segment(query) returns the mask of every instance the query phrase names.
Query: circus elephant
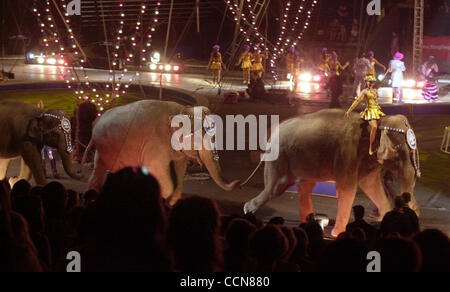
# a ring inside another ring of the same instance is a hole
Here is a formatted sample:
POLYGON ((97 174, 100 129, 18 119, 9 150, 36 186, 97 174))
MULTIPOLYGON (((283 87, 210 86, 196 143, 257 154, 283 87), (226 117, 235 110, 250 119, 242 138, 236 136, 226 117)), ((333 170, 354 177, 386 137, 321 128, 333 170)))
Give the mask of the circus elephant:
POLYGON ((0 180, 5 179, 8 167, 11 160, 21 157, 21 168, 19 176, 11 178, 9 181, 11 185, 21 179, 31 180, 32 175, 38 185, 42 185, 46 184, 46 179, 41 160, 41 149, 46 145, 57 149, 62 161, 64 169, 69 176, 75 179, 81 179, 82 177, 74 168, 72 164, 72 158, 71 125, 68 117, 66 113, 60 110, 44 110, 34 105, 12 100, 0 101, 0 180))
POLYGON ((179 150, 174 148, 171 140, 175 130, 171 125, 171 120, 175 117, 181 115, 188 117, 192 120, 192 126, 196 122, 192 119, 201 118, 210 112, 206 107, 187 107, 174 102, 143 100, 108 110, 97 122, 94 127, 91 140, 87 150, 95 146, 94 170, 89 180, 89 187, 98 190, 102 185, 107 172, 115 172, 125 167, 145 167, 160 183, 162 196, 169 200, 170 204, 174 204, 181 196, 184 176, 188 161, 193 161, 205 166, 214 181, 224 190, 232 190, 239 186, 239 181, 228 183, 223 176, 216 153, 211 149, 203 148, 199 150, 179 150), (194 113, 200 112, 200 117, 194 113))
POLYGON ((413 197, 409 206, 419 214, 418 204, 413 195, 416 180, 420 175, 418 150, 414 133, 409 122, 405 116, 400 115, 388 116, 381 119, 375 143, 376 155, 369 155, 367 150, 369 145, 369 125, 360 118, 359 114, 351 113, 349 119, 344 119, 344 110, 330 109, 296 117, 281 123, 278 129, 279 155, 277 160, 270 162, 265 162, 264 174, 265 188, 259 195, 245 204, 244 212, 255 212, 270 200, 282 194, 292 185, 296 185, 300 198, 300 221, 305 222, 308 214, 313 213, 313 206, 311 194, 316 182, 332 180, 336 180, 337 198, 338 207, 336 222, 331 234, 335 236, 344 231, 349 219, 358 185, 372 201, 380 211, 380 221, 391 208, 383 187, 380 173, 382 168, 389 169, 398 173, 401 178, 401 191, 411 193, 413 197))

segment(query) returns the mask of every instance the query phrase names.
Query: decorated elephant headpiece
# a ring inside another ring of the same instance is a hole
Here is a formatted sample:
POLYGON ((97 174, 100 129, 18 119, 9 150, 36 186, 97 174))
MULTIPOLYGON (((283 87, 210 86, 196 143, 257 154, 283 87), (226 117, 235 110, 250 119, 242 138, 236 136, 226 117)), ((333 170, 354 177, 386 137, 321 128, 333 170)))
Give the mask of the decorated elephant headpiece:
POLYGON ((49 113, 48 111, 41 114, 39 118, 44 118, 46 117, 56 119, 60 122, 56 125, 56 126, 43 132, 42 134, 44 135, 54 131, 61 130, 64 134, 66 149, 66 153, 70 153, 74 150, 73 149, 71 138, 71 125, 70 121, 67 117, 67 116, 63 111, 59 111, 59 115, 53 113, 49 113))
POLYGON ((409 125, 406 120, 404 120, 407 130, 399 128, 390 127, 386 126, 379 126, 379 129, 383 131, 390 132, 398 133, 404 135, 405 141, 393 146, 394 150, 400 150, 406 143, 410 152, 410 158, 415 170, 417 178, 421 178, 420 164, 419 153, 417 145, 417 141, 416 136, 413 130, 409 125))

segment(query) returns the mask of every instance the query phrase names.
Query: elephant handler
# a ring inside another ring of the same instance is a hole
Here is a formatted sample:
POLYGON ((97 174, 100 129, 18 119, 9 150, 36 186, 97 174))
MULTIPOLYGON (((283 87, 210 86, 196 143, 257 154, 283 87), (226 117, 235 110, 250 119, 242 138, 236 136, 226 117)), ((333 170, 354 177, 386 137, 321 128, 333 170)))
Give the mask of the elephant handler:
POLYGON ((387 71, 383 77, 377 85, 375 85, 377 79, 373 76, 367 76, 365 79, 366 84, 366 88, 360 93, 359 97, 355 100, 351 106, 345 114, 345 118, 349 118, 350 113, 354 110, 359 103, 364 100, 366 101, 366 107, 364 111, 360 114, 362 119, 368 122, 371 128, 370 139, 369 154, 372 155, 374 154, 372 147, 374 141, 376 137, 376 133, 378 126, 378 120, 386 115, 381 111, 381 108, 378 103, 378 88, 385 78, 390 71, 387 71))

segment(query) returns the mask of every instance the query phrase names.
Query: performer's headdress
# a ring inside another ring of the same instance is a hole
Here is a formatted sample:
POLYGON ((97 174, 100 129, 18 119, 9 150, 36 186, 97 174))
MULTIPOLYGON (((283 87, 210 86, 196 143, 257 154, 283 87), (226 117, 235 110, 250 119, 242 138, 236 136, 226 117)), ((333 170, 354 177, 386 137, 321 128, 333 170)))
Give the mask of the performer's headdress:
POLYGON ((398 52, 396 52, 394 56, 394 60, 401 60, 405 57, 404 56, 402 53, 398 52))
POLYGON ((366 82, 375 82, 377 81, 375 77, 372 75, 368 75, 370 76, 366 76, 365 79, 366 82))

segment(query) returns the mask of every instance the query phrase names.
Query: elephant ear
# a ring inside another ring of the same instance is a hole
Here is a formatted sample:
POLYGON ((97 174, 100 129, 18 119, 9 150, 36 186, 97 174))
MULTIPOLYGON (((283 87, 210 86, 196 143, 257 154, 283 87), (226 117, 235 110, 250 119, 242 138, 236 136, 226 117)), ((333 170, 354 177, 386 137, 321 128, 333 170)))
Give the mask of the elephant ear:
POLYGON ((391 140, 388 135, 388 131, 386 130, 382 130, 381 134, 380 143, 377 153, 377 157, 380 162, 384 162, 386 160, 392 159, 398 156, 398 152, 395 149, 391 140))
POLYGON ((43 141, 43 134, 42 121, 38 118, 34 118, 29 121, 29 122, 27 130, 27 136, 42 143, 43 141))

